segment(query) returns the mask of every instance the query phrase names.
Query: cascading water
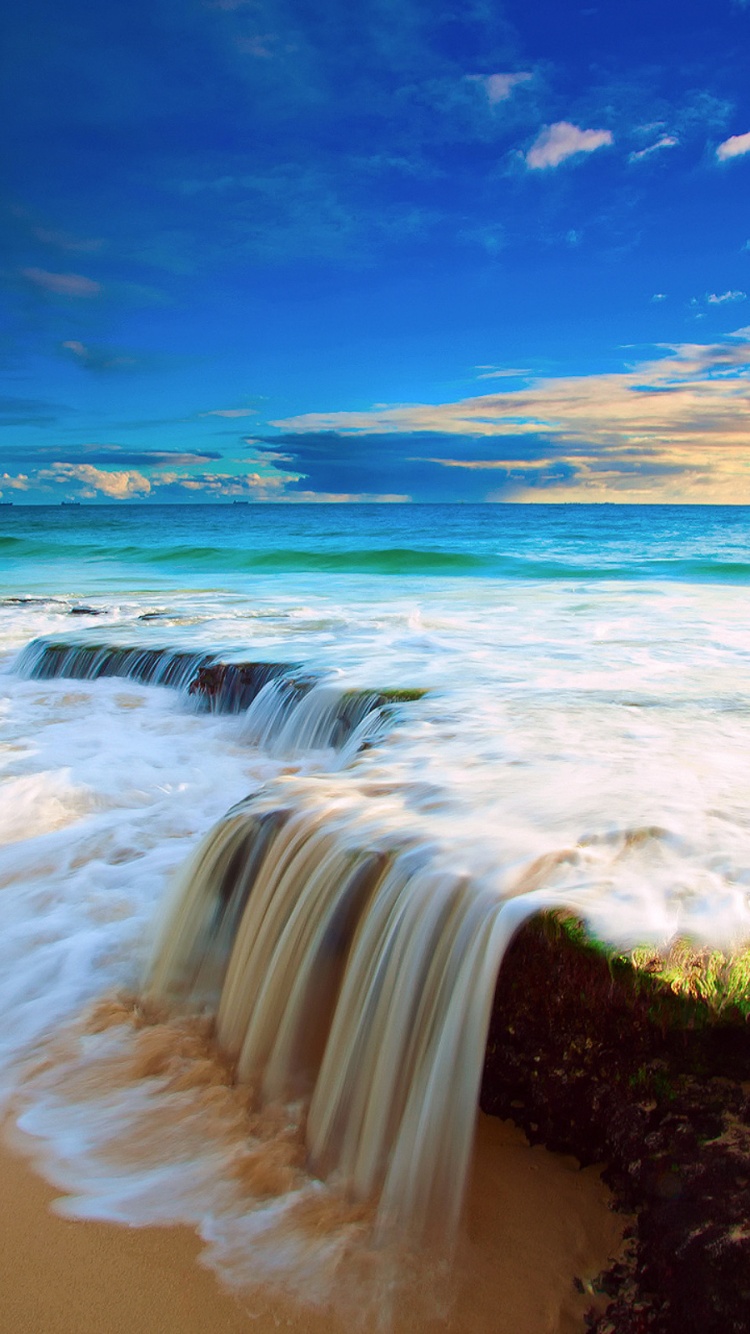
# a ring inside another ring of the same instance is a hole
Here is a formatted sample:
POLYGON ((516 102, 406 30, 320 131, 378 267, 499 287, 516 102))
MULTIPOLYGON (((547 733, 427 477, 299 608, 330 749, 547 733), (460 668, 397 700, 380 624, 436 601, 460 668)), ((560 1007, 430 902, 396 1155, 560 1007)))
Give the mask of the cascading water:
POLYGON ((184 872, 162 928, 144 989, 150 1000, 214 1012, 218 1045, 234 1063, 238 1079, 256 1087, 261 1107, 302 1097, 307 1103, 306 1151, 311 1171, 336 1180, 354 1200, 376 1200, 380 1235, 396 1230, 451 1241, 458 1220, 471 1147, 490 1008, 502 955, 519 923, 550 901, 532 893, 505 903, 470 879, 441 869, 431 847, 386 836, 368 838, 345 801, 283 802, 264 795, 237 805, 204 840, 184 872))
MULTIPOLYGON (((120 996, 112 993, 68 1028, 52 1063, 23 1077, 18 1121, 39 1148, 45 1172, 74 1197, 62 1207, 75 1216, 112 1218, 131 1223, 191 1222, 207 1241, 209 1258, 228 1280, 251 1287, 260 1282, 318 1304, 338 1300, 342 1266, 357 1291, 379 1306, 424 1271, 436 1279, 454 1246, 471 1159, 489 1015, 504 951, 519 924, 535 911, 572 902, 570 874, 554 895, 525 882, 517 899, 499 892, 497 866, 441 830, 442 790, 428 781, 393 783, 382 747, 387 728, 423 690, 353 690, 329 672, 305 670, 295 663, 237 662, 200 650, 37 639, 15 660, 16 673, 32 681, 79 680, 90 684, 79 699, 131 710, 145 692, 123 692, 114 679, 178 690, 190 714, 159 701, 170 717, 182 715, 247 757, 248 784, 256 790, 219 820, 181 871, 140 986, 134 993, 135 968, 120 996)), ((76 694, 58 695, 53 684, 48 697, 74 709, 76 694)))
POLYGON ((203 665, 213 661, 212 656, 202 652, 184 652, 138 646, 119 646, 38 639, 28 644, 20 653, 15 664, 15 671, 21 676, 45 680, 60 678, 94 680, 104 677, 121 677, 142 683, 171 686, 177 689, 187 689, 203 665))
POLYGON ((178 690, 198 707, 216 713, 243 714, 241 739, 275 756, 296 756, 309 751, 340 751, 337 768, 346 763, 359 749, 383 733, 400 702, 417 700, 424 692, 419 690, 394 692, 344 688, 294 664, 273 662, 224 662, 206 651, 37 639, 28 644, 18 656, 14 667, 18 675, 41 680, 62 679, 93 680, 118 677, 143 684, 167 686, 178 690))
MULTIPOLYGON (((8 598, 2 601, 0 872, 3 898, 0 1099, 45 1173, 66 1195, 61 1212, 133 1225, 184 1223, 201 1234, 205 1260, 246 1293, 264 1285, 325 1303, 371 1265, 373 1216, 403 1258, 403 1228, 450 1224, 459 1200, 463 1150, 474 1125, 473 1081, 485 1007, 513 924, 551 901, 577 909, 592 933, 619 950, 683 937, 725 951, 750 940, 748 816, 747 523, 739 511, 493 507, 263 507, 234 515, 229 508, 90 506, 70 513, 21 507, 6 516, 19 530, 2 552, 8 598), (154 1005, 141 992, 155 911, 200 837, 214 826, 148 974, 154 1005), (429 685, 426 707, 402 708, 397 685, 429 685), (382 735, 392 709, 402 725, 382 735), (222 818, 249 791, 260 795, 222 818)), ((536 1240, 546 1222, 558 1226, 550 1270, 560 1279, 552 1318, 542 1296, 525 1334, 568 1327, 557 1315, 574 1275, 594 1275, 577 1252, 574 1202, 541 1191, 530 1258, 519 1261, 512 1230, 543 1172, 541 1151, 528 1152, 515 1195, 492 1126, 481 1115, 456 1273, 486 1223, 483 1267, 463 1269, 460 1334, 520 1334, 519 1310, 544 1290, 536 1240), (514 1269, 522 1307, 507 1307, 514 1269)), ((434 1271, 420 1253, 417 1279, 432 1294, 434 1271)))

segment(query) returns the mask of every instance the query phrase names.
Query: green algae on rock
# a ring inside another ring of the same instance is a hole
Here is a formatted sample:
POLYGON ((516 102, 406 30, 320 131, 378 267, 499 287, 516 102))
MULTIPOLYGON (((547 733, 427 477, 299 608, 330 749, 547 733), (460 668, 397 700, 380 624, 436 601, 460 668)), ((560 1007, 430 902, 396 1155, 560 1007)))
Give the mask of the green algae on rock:
POLYGON ((750 1079, 750 1032, 747 996, 741 985, 748 954, 730 958, 677 945, 665 957, 644 949, 622 954, 592 941, 576 918, 552 915, 531 920, 520 929, 502 964, 490 1024, 481 1099, 484 1111, 513 1118, 533 1140, 576 1155, 582 1164, 602 1160, 619 1207, 636 1215, 628 1260, 601 1277, 600 1287, 611 1299, 605 1315, 590 1315, 590 1329, 602 1334, 745 1334, 750 1325, 750 1104, 746 1082, 750 1079))

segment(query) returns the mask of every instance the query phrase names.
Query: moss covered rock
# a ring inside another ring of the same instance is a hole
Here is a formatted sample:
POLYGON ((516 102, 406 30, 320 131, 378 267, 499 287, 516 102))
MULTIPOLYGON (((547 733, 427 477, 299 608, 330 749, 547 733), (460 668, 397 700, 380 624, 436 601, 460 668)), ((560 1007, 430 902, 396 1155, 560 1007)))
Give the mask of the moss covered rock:
POLYGON ((590 1327, 600 1334, 740 1334, 750 1331, 750 1096, 750 1034, 746 955, 729 957, 679 944, 665 957, 645 949, 622 955, 597 945, 573 919, 551 917, 529 921, 512 943, 499 976, 489 1033, 481 1100, 484 1111, 516 1120, 533 1140, 576 1155, 583 1164, 601 1160, 619 1208, 635 1215, 627 1261, 601 1277, 601 1287, 612 1299, 604 1315, 591 1316, 590 1327))

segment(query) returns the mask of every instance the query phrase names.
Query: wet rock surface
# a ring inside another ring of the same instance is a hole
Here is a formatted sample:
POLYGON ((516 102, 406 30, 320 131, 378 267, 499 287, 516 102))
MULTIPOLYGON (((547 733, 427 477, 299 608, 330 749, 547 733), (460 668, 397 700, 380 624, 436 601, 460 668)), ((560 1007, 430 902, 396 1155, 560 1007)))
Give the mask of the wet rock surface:
MULTIPOLYGON (((269 681, 287 676, 296 670, 302 671, 292 665, 281 663, 236 663, 208 662, 199 668, 188 692, 213 711, 237 713, 246 710, 262 689, 269 681)), ((300 685, 300 690, 310 690, 316 678, 311 678, 300 685)))
POLYGON ((746 1334, 750 1329, 750 1067, 750 1026, 736 1007, 712 1012, 702 1001, 677 997, 664 983, 637 972, 627 960, 609 958, 555 921, 534 921, 523 928, 509 950, 500 973, 491 1020, 481 1098, 483 1111, 516 1120, 532 1140, 574 1155, 584 1164, 602 1160, 618 1208, 634 1215, 626 1258, 601 1276, 597 1287, 611 1299, 603 1314, 590 1313, 588 1328, 598 1334, 746 1334))

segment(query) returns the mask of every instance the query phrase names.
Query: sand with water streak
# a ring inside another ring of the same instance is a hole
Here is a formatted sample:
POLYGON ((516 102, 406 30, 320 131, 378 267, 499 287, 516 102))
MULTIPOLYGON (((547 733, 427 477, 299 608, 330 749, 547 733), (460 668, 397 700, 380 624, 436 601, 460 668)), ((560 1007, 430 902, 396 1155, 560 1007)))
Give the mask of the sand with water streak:
MULTIPOLYGON (((56 1193, 14 1152, 4 1149, 0 1158, 3 1206, 0 1212, 0 1331, 4 1334, 193 1334, 250 1334, 272 1334, 282 1328, 306 1334, 334 1334, 345 1327, 326 1314, 259 1292, 234 1295, 220 1289, 212 1273, 198 1263, 201 1243, 189 1228, 133 1228, 58 1218, 50 1210, 56 1193)), ((609 1211, 607 1192, 595 1167, 580 1171, 573 1160, 528 1147, 522 1134, 509 1124, 480 1116, 461 1256, 455 1277, 453 1311, 445 1323, 423 1317, 416 1306, 402 1305, 393 1334, 491 1334, 575 1334, 583 1328, 582 1315, 592 1299, 577 1293, 572 1277, 593 1278, 620 1246, 624 1218, 609 1211)), ((377 1313, 365 1316, 364 1331, 376 1329, 377 1313)))

